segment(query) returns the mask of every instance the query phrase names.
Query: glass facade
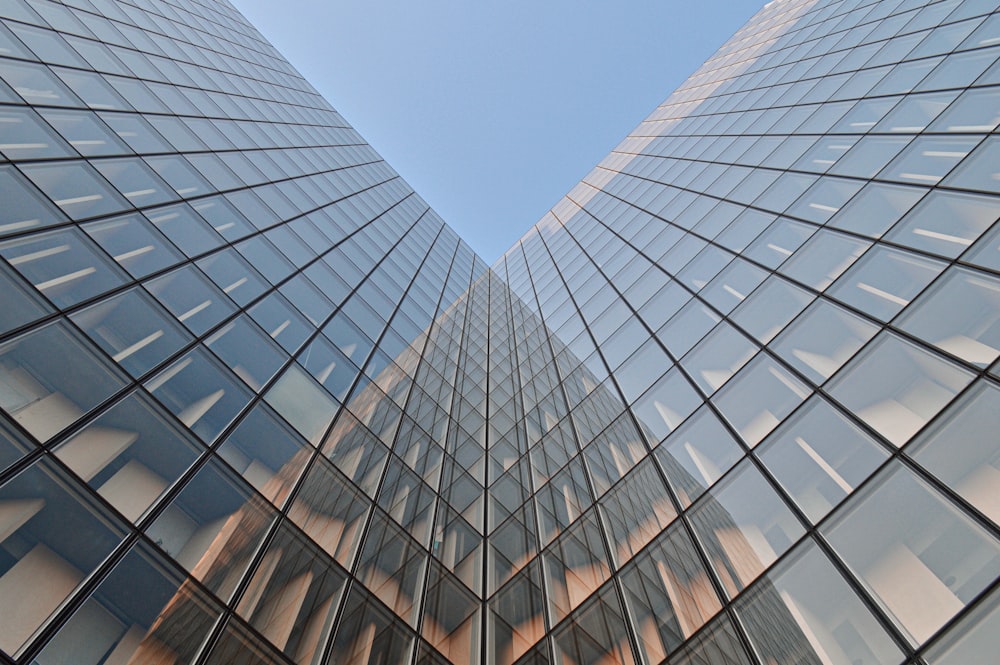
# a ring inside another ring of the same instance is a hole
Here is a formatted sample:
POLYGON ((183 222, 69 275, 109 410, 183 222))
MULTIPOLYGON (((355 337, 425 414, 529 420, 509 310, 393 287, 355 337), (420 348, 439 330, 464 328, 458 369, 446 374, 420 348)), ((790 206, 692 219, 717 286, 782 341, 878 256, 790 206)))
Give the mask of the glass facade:
POLYGON ((992 662, 1000 623, 1000 137, 1000 12, 994 0, 776 0, 768 4, 491 267, 482 261, 229 3, 215 0, 4 0, 0 15, 0 662, 15 665, 222 664, 593 665, 959 665, 992 662))

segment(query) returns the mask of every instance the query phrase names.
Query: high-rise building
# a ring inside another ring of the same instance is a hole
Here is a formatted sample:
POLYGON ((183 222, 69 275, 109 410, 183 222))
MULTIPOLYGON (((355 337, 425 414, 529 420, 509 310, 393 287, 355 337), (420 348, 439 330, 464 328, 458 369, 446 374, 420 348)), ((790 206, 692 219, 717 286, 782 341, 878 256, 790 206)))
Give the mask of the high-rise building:
POLYGON ((0 22, 0 662, 22 665, 331 664, 959 665, 995 663, 1000 647, 1000 139, 1000 17, 995 0, 773 0, 491 267, 485 265, 231 5, 217 0, 1 0, 0 22))

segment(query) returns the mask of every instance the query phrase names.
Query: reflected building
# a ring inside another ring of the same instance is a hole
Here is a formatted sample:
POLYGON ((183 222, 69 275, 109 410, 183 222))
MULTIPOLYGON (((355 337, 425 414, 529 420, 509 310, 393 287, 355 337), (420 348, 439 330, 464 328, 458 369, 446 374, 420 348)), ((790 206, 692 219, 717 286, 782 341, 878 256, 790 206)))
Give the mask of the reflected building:
POLYGON ((221 0, 6 0, 0 13, 0 662, 18 665, 321 664, 963 665, 990 661, 1000 633, 1000 371, 1000 137, 1000 15, 995 1, 777 0, 766 5, 491 267, 473 252, 234 8, 221 0))

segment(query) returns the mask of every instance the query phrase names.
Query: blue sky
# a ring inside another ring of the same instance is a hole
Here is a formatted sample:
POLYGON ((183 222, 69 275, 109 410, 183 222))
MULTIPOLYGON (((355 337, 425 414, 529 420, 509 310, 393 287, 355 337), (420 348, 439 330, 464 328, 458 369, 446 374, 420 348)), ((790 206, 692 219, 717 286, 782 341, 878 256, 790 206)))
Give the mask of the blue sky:
POLYGON ((763 0, 604 0, 463 0, 232 0, 260 30, 488 263, 498 257, 761 7, 763 0))

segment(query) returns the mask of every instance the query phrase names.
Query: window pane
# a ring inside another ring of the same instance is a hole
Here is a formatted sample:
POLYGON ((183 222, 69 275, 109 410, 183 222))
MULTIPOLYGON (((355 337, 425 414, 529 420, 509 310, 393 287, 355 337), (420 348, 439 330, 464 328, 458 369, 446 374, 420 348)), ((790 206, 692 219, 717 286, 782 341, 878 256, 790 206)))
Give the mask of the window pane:
POLYGON ((0 188, 4 193, 4 204, 0 209, 0 235, 6 235, 33 228, 40 228, 56 224, 66 219, 62 212, 37 192, 32 185, 11 166, 2 166, 0 170, 0 188))
POLYGON ((170 410, 182 423, 193 431, 207 443, 211 443, 225 428, 250 400, 250 393, 235 381, 229 372, 218 365, 203 350, 195 350, 146 382, 146 388, 170 410))
POLYGON ((821 230, 799 249, 795 253, 781 268, 782 273, 817 290, 824 290, 867 250, 871 244, 848 236, 821 230))
POLYGON ((269 389, 265 396, 267 402, 313 445, 318 445, 337 412, 338 403, 297 365, 293 364, 286 369, 279 380, 269 389))
POLYGON ((47 109, 38 109, 41 116, 75 149, 85 157, 130 154, 131 150, 93 112, 47 109))
POLYGON ((703 498, 690 515, 691 521, 726 592, 732 598, 782 554, 804 533, 804 529, 783 501, 752 464, 747 461, 714 490, 703 498))
POLYGON ((805 542, 751 591, 737 602, 737 612, 746 624, 752 642, 764 663, 799 663, 820 662, 826 665, 854 665, 858 663, 878 663, 887 665, 901 662, 904 656, 855 593, 812 540, 805 542))
POLYGON ((873 237, 879 237, 908 211, 928 191, 921 188, 870 182, 864 189, 831 219, 829 226, 873 237))
POLYGON ((93 168, 82 162, 73 163, 37 164, 22 167, 24 174, 63 211, 72 218, 77 220, 121 211, 130 208, 128 202, 115 191, 93 168))
POLYGON ((99 346, 134 377, 140 376, 154 367, 185 345, 191 338, 188 333, 174 322, 139 289, 132 289, 124 293, 99 303, 72 316, 73 321, 99 346))
POLYGON ((138 392, 120 402, 56 450, 56 455, 129 520, 136 522, 154 501, 194 462, 200 451, 191 441, 138 392))
POLYGON ((721 606, 707 571, 701 563, 694 545, 683 529, 672 528, 659 537, 649 549, 619 574, 633 626, 640 629, 640 645, 648 663, 658 663, 704 624, 721 606))
POLYGON ((829 301, 819 299, 798 318, 770 345, 783 359, 819 385, 831 376, 861 348, 878 330, 875 326, 829 301))
POLYGON ((223 600, 227 600, 244 573, 273 519, 273 509, 217 463, 211 462, 201 468, 147 530, 148 536, 162 549, 223 600))
POLYGON ((711 486, 743 456, 744 452, 735 439, 708 407, 703 407, 654 451, 681 506, 687 507, 711 486))
POLYGON ((929 649, 924 655, 925 660, 932 665, 963 665, 979 661, 987 663, 1000 648, 1000 592, 994 591, 989 597, 929 649))
POLYGON ((183 259, 183 255, 139 214, 135 213, 109 220, 94 222, 83 227, 87 234, 99 244, 117 263, 134 277, 140 278, 179 262, 183 259))
POLYGON ((273 644, 300 663, 313 663, 320 654, 338 607, 338 601, 343 590, 347 574, 292 528, 285 527, 280 529, 264 556, 265 565, 258 568, 240 602, 238 611, 273 644))
POLYGON ((286 360, 285 354, 260 331, 259 327, 244 315, 228 323, 206 340, 206 345, 214 352, 254 391, 259 392, 286 360))
POLYGON ((122 387, 124 383, 115 371, 62 323, 56 323, 24 335, 0 346, 0 406, 15 420, 40 441, 45 442, 122 387), (72 367, 74 372, 67 372, 66 367, 72 367))
POLYGON ((204 253, 221 245, 223 241, 193 209, 185 204, 180 204, 146 211, 146 215, 153 225, 165 235, 189 257, 204 253))
POLYGON ((0 551, 3 555, 0 564, 0 650, 11 656, 15 655, 41 625, 106 558, 123 537, 122 528, 68 479, 43 462, 33 465, 0 487, 0 504, 3 508, 3 529, 0 533, 0 551))
POLYGON ((80 665, 107 665, 120 662, 157 662, 166 657, 172 663, 193 663, 220 612, 219 608, 192 584, 162 562, 161 557, 145 546, 141 545, 132 549, 52 639, 34 662, 43 663, 74 663, 80 665))
POLYGON ((933 426, 907 449, 907 453, 995 522, 1000 523, 1000 494, 995 490, 1000 484, 1000 461, 997 439, 994 434, 1000 427, 1000 391, 992 383, 980 381, 933 426))
POLYGON ((10 161, 26 159, 75 156, 66 144, 52 132, 38 116, 28 109, 5 108, 0 111, 0 152, 10 161))
POLYGON ((51 309, 32 289, 21 283, 19 279, 4 266, 0 264, 0 290, 4 295, 4 307, 0 309, 0 332, 6 332, 40 318, 51 309))
POLYGON ((885 239, 949 258, 955 258, 975 242, 1000 216, 1000 206, 995 199, 987 197, 935 191, 928 196, 887 235, 885 239))
POLYGON ((883 333, 859 356, 840 372, 831 385, 829 391, 832 395, 896 446, 902 446, 955 395, 971 381, 971 375, 955 366, 893 335, 883 333))
POLYGON ((1000 572, 1000 545, 978 526, 904 467, 894 463, 856 496, 823 531, 834 548, 914 644, 921 644, 993 581, 1000 572))
POLYGON ((728 383, 713 399, 727 421, 731 424, 750 447, 755 446, 801 402, 811 393, 810 389, 765 354, 759 354, 728 383))
POLYGON ((202 334, 215 325, 235 310, 233 303, 217 289, 193 266, 188 265, 173 272, 145 283, 150 293, 170 312, 193 333, 202 334))
POLYGON ((221 290, 240 306, 244 306, 256 298, 270 287, 267 283, 233 248, 226 248, 198 261, 197 265, 221 290))
POLYGON ((701 399, 687 380, 677 369, 672 369, 635 403, 632 409, 652 446, 657 443, 675 428, 700 404, 701 399))
POLYGON ((87 237, 74 228, 9 241, 0 245, 0 254, 35 287, 59 307, 67 307, 109 290, 125 281, 124 276, 87 237))
POLYGON ((966 361, 982 367, 989 365, 1000 353, 1000 282, 986 274, 954 267, 917 300, 900 322, 900 327, 937 347, 966 361))
POLYGON ((788 422, 772 435, 759 451, 758 455, 783 488, 812 522, 816 523, 872 473, 888 457, 887 453, 857 426, 819 397, 814 397, 788 422))

